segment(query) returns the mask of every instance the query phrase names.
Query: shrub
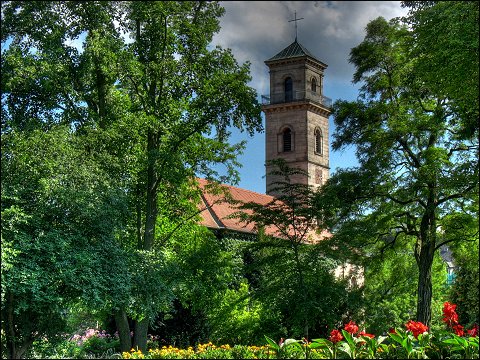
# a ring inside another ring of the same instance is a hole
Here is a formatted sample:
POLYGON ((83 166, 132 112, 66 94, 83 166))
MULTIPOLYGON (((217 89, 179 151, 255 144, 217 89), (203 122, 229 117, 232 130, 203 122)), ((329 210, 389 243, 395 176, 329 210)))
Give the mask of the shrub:
POLYGON ((433 331, 423 324, 412 320, 408 321, 403 328, 390 329, 386 336, 378 336, 367 333, 351 320, 341 329, 332 329, 329 339, 315 339, 310 342, 305 338, 301 340, 291 339, 281 339, 278 343, 265 335, 267 346, 249 346, 237 345, 233 347, 226 345, 217 346, 211 343, 197 345, 196 351, 191 347, 185 350, 165 346, 160 349, 152 349, 146 354, 134 350, 121 354, 124 359, 184 359, 290 359, 298 358, 311 359, 362 358, 375 359, 434 358, 453 359, 479 359, 478 324, 466 329, 458 323, 458 317, 455 311, 456 305, 445 302, 443 310, 443 320, 445 324, 445 329, 433 331))

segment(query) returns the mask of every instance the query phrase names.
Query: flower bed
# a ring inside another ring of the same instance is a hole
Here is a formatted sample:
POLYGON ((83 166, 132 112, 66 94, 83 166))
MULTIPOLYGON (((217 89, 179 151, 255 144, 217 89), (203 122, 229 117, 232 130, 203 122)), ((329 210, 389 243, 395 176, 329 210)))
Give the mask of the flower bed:
POLYGON ((237 345, 232 347, 228 345, 200 344, 196 348, 180 349, 171 346, 158 349, 151 349, 145 354, 138 350, 133 349, 129 352, 123 352, 122 357, 126 359, 272 359, 302 358, 307 359, 364 358, 374 359, 411 358, 479 359, 478 325, 476 324, 466 331, 462 325, 458 324, 458 316, 455 311, 456 305, 445 302, 443 310, 443 319, 447 329, 431 333, 425 324, 411 320, 406 323, 404 329, 398 328, 389 330, 388 334, 381 336, 376 336, 360 330, 358 325, 351 321, 341 329, 332 329, 329 339, 298 340, 294 339, 281 339, 278 343, 265 336, 267 345, 262 347, 237 345))

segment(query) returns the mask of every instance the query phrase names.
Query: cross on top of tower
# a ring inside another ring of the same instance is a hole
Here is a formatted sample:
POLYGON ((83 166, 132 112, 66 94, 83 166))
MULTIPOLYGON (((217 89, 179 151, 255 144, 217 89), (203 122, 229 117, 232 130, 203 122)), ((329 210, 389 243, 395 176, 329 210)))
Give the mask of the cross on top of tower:
POLYGON ((296 14, 296 10, 294 14, 294 19, 287 21, 289 22, 293 22, 291 21, 295 22, 295 41, 297 41, 297 21, 304 19, 305 18, 301 18, 297 19, 296 14))

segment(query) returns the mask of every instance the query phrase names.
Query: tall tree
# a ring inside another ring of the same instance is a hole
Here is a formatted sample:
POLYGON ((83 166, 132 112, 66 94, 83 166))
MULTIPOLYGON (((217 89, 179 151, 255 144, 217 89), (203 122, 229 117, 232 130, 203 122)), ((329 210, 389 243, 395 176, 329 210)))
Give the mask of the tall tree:
MULTIPOLYGON (((132 2, 126 8, 127 20, 125 30, 134 35, 134 42, 128 46, 121 64, 123 70, 121 83, 131 90, 130 95, 135 109, 148 119, 145 133, 146 147, 146 160, 143 180, 145 195, 145 202, 143 234, 138 243, 142 250, 150 251, 160 243, 155 231, 158 214, 157 196, 162 187, 174 191, 176 187, 202 170, 209 172, 208 163, 218 162, 225 163, 233 173, 232 162, 239 148, 228 145, 225 141, 228 137, 228 126, 246 127, 250 133, 261 128, 258 104, 253 90, 245 84, 249 81, 248 64, 238 66, 230 51, 218 48, 207 50, 213 34, 219 30, 218 18, 224 11, 217 3, 189 2, 174 2, 151 3, 132 2), (214 136, 205 136, 211 133, 213 127, 214 136)), ((134 345, 145 350, 149 318, 145 317, 136 321, 134 345)))
MULTIPOLYGON (((9 43, 2 57, 2 112, 8 116, 7 128, 13 125, 21 132, 33 127, 45 130, 60 124, 68 124, 77 137, 82 139, 85 150, 117 183, 129 200, 132 215, 122 230, 121 245, 139 252, 139 259, 153 259, 152 254, 164 245, 164 240, 157 230, 159 218, 159 196, 172 200, 164 203, 173 211, 184 199, 184 189, 195 176, 202 175, 213 179, 219 177, 209 166, 215 163, 224 163, 229 173, 221 182, 234 182, 238 180, 236 157, 243 148, 243 144, 228 145, 229 127, 233 126, 252 133, 261 129, 260 107, 254 90, 246 84, 250 80, 248 63, 239 66, 230 51, 210 46, 213 35, 219 31, 219 18, 225 11, 215 2, 51 2, 31 3, 2 1, 2 45, 9 43), (82 42, 82 49, 74 46, 75 42, 82 42)), ((148 325, 154 314, 153 304, 159 304, 150 296, 141 296, 133 301, 137 308, 127 313, 128 300, 114 304, 123 349, 131 349, 127 315, 135 318, 134 345, 145 351, 148 325)), ((147 272, 136 279, 152 278, 158 265, 154 260, 150 267, 132 267, 147 272)), ((139 284, 144 291, 149 285, 139 284)))
POLYGON ((53 340, 66 330, 65 310, 80 300, 98 310, 108 308, 128 295, 129 274, 126 268, 129 256, 118 244, 112 230, 124 221, 127 214, 127 204, 124 193, 110 183, 109 175, 97 166, 83 151, 83 144, 76 142, 68 126, 59 126, 46 132, 37 129, 29 132, 2 132, 2 290, 2 352, 4 344, 7 358, 24 358, 33 342, 45 336, 53 340))
MULTIPOLYGON (((432 293, 432 266, 435 252, 444 244, 462 239, 454 238, 444 239, 438 235, 451 225, 447 215, 458 213, 468 217, 475 216, 470 205, 478 195, 478 140, 473 134, 478 133, 478 125, 466 136, 464 119, 456 109, 448 91, 438 92, 423 79, 432 77, 419 72, 417 65, 425 59, 416 46, 422 34, 408 29, 395 19, 388 22, 380 17, 367 24, 365 40, 350 52, 350 61, 356 66, 353 81, 362 84, 359 99, 353 102, 336 101, 333 111, 336 126, 332 148, 336 150, 355 144, 359 167, 340 171, 330 178, 324 190, 323 202, 325 222, 334 228, 337 239, 354 248, 365 249, 369 246, 379 246, 383 249, 394 247, 401 239, 413 239, 413 251, 418 270, 416 319, 430 325, 432 293)), ((478 229, 465 228, 465 239, 474 240, 478 229)), ((458 33, 458 38, 474 43, 470 33, 458 33)), ((431 21, 439 21, 433 12, 431 21)), ((436 2, 429 5, 435 8, 436 2)))
POLYGON ((355 308, 354 301, 348 304, 355 296, 346 290, 347 284, 334 278, 334 269, 342 264, 342 259, 327 256, 318 239, 324 237, 322 225, 318 220, 316 192, 311 186, 297 181, 309 175, 303 170, 289 167, 283 159, 277 159, 268 163, 273 167, 271 173, 277 180, 272 183, 272 191, 278 195, 265 205, 256 202, 236 203, 240 210, 232 215, 242 221, 254 224, 262 232, 266 232, 258 243, 253 243, 250 247, 254 260, 249 270, 259 273, 258 285, 254 292, 254 298, 260 299, 282 314, 288 331, 288 336, 303 336, 308 339, 311 333, 325 331, 327 327, 333 327, 338 318, 355 308))

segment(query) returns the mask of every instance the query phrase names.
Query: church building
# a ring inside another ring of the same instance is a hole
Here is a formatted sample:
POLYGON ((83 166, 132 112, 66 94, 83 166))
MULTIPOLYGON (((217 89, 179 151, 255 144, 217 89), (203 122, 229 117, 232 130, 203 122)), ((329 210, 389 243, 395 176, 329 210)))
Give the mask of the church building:
MULTIPOLYGON (((290 179, 295 182, 311 186, 315 189, 323 185, 329 177, 329 118, 332 101, 323 93, 324 72, 328 66, 313 55, 296 40, 264 63, 269 67, 270 79, 270 95, 262 95, 262 109, 265 115, 266 129, 265 135, 266 179, 266 195, 229 185, 225 186, 233 200, 245 203, 252 202, 263 205, 275 201, 276 195, 271 184, 277 180, 270 173, 272 169, 267 165, 270 160, 283 159, 290 168, 299 168, 309 176, 299 175, 290 179)), ((220 195, 215 195, 203 190, 201 205, 201 224, 209 228, 219 238, 231 236, 254 241, 258 236, 255 224, 246 224, 231 216, 239 210, 220 195)), ((348 278, 351 286, 361 286, 363 282, 363 269, 348 263, 336 267, 335 274, 336 278, 348 278)), ((332 235, 326 230, 319 233, 312 229, 304 243, 316 243, 332 235)), ((275 236, 277 232, 274 226, 264 229, 265 234, 275 236)), ((199 179, 200 186, 204 188, 207 184, 205 180, 199 179)))
MULTIPOLYGON (((323 95, 323 87, 324 71, 328 66, 315 57, 295 39, 293 43, 265 62, 270 71, 270 95, 262 95, 262 109, 265 115, 265 154, 266 162, 277 159, 284 159, 289 167, 303 169, 309 176, 299 176, 291 179, 297 183, 308 184, 315 188, 321 186, 329 177, 329 126, 328 117, 330 113, 331 100, 323 95)), ((204 192, 202 196, 202 224, 214 231, 230 231, 254 234, 255 230, 253 225, 242 224, 229 217, 236 209, 216 196, 204 192)), ((227 185, 233 200, 266 204, 272 201, 277 194, 273 192, 271 184, 276 180, 270 173, 272 169, 266 166, 266 195, 227 185)), ((203 188, 207 183, 200 179, 200 184, 203 188)))

